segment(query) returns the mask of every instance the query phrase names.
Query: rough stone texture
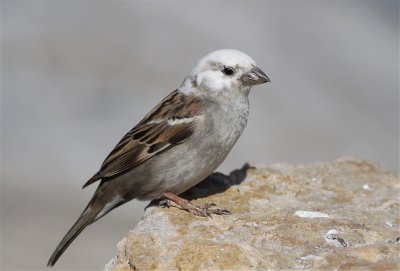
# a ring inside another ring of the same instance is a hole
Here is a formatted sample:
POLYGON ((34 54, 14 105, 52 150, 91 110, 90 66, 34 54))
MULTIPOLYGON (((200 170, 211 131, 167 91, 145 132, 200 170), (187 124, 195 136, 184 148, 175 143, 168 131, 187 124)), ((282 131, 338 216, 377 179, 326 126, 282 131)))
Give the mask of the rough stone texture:
POLYGON ((253 163, 233 172, 228 176, 216 173, 184 195, 198 205, 207 202, 216 202, 220 207, 229 208, 233 215, 203 218, 194 216, 177 208, 164 208, 151 206, 146 209, 143 219, 118 245, 117 256, 107 264, 105 270, 197 270, 201 269, 216 270, 316 269, 321 270, 400 270, 399 193, 400 187, 399 176, 381 169, 375 164, 350 158, 341 158, 333 162, 292 165, 283 163, 267 166, 257 163, 253 163))

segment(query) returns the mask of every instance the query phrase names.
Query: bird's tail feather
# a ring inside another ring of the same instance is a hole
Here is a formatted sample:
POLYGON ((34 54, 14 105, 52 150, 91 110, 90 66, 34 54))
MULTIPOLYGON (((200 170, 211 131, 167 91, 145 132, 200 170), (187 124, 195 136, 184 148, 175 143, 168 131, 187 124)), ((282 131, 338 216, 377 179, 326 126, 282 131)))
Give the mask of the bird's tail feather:
POLYGON ((63 253, 77 236, 90 224, 96 220, 96 216, 101 212, 102 208, 93 209, 89 204, 85 209, 78 219, 64 237, 55 250, 49 260, 47 266, 52 267, 63 253))

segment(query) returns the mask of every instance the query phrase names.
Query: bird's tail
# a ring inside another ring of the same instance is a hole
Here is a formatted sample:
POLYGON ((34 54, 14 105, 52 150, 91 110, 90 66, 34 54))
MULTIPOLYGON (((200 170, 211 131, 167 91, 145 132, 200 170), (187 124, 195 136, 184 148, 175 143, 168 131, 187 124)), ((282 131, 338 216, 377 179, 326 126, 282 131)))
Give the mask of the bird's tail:
POLYGON ((51 256, 48 262, 47 266, 52 267, 56 263, 59 258, 72 242, 87 226, 93 222, 98 219, 98 215, 102 210, 104 208, 95 208, 90 202, 78 219, 75 223, 67 233, 57 247, 51 256))

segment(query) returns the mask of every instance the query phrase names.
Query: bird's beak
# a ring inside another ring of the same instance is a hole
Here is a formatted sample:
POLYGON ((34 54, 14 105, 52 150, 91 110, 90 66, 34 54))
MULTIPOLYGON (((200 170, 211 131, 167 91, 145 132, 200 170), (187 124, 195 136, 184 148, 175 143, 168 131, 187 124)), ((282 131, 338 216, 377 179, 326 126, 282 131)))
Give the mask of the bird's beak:
POLYGON ((251 86, 265 83, 270 82, 270 79, 268 77, 262 70, 255 66, 253 66, 253 68, 248 72, 242 75, 240 79, 244 85, 249 86, 251 86))

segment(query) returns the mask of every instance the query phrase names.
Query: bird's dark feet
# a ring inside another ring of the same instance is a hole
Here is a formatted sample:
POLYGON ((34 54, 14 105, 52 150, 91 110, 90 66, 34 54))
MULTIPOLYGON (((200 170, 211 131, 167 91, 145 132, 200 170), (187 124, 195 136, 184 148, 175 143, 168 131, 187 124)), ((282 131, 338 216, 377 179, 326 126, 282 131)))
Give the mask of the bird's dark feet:
POLYGON ((187 200, 179 197, 171 193, 167 192, 163 194, 166 199, 160 201, 159 204, 165 207, 170 207, 172 202, 176 203, 176 204, 184 210, 185 210, 195 215, 205 217, 213 215, 211 214, 224 215, 230 215, 231 213, 230 211, 225 209, 219 208, 212 208, 216 206, 218 206, 214 203, 205 203, 204 205, 200 206, 193 204, 187 200))

